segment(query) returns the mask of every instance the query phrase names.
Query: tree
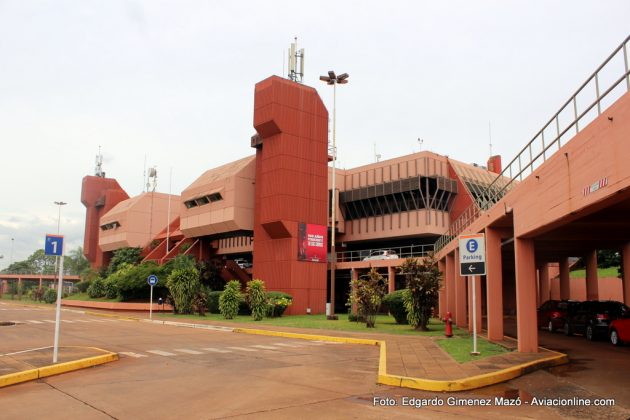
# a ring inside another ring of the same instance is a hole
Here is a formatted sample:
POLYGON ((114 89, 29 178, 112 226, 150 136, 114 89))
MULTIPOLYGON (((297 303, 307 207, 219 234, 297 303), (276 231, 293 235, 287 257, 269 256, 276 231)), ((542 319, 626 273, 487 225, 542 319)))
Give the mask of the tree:
POLYGON ((90 269, 90 265, 83 253, 83 248, 80 246, 70 251, 64 258, 64 272, 69 274, 76 275, 82 275, 90 269))
POLYGON ((124 263, 135 265, 140 261, 141 248, 125 247, 127 248, 121 248, 115 251, 111 260, 110 261, 107 272, 108 275, 114 273, 118 270, 118 266, 124 263))
POLYGON ((364 318, 368 328, 375 328, 376 313, 381 305, 383 298, 386 292, 388 283, 383 276, 379 274, 376 268, 372 267, 369 273, 356 280, 352 280, 352 285, 351 304, 356 304, 359 315, 364 318))
POLYGON ((438 293, 441 287, 442 274, 437 267, 437 261, 433 253, 429 253, 427 256, 421 259, 417 258, 409 258, 401 265, 400 272, 405 276, 407 287, 403 296, 406 309, 408 322, 416 329, 424 331, 428 330, 427 326, 433 310, 437 303, 438 297, 438 293))

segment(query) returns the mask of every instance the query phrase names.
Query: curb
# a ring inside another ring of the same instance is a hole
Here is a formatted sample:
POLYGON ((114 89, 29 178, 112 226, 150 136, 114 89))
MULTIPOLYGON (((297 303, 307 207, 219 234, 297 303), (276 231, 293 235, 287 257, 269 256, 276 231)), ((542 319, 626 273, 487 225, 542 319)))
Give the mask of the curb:
POLYGON ((541 368, 555 366, 568 363, 568 355, 552 351, 555 355, 535 361, 524 363, 494 372, 455 380, 433 380, 387 374, 386 363, 387 359, 386 342, 381 340, 361 339, 357 338, 316 335, 243 328, 235 328, 232 332, 239 333, 272 336, 310 340, 339 342, 352 344, 379 345, 379 360, 377 384, 428 391, 448 392, 472 390, 510 380, 541 368))
POLYGON ((56 364, 0 376, 0 388, 16 384, 60 374, 78 370, 111 362, 118 360, 118 354, 106 351, 102 349, 93 347, 88 348, 104 352, 106 354, 81 359, 73 361, 56 364))

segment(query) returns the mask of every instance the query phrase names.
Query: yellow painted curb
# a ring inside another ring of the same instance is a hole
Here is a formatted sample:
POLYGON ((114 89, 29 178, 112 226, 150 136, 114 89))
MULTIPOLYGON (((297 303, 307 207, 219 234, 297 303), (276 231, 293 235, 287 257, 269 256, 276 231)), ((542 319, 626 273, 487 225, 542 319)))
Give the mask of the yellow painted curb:
POLYGON ((118 354, 94 347, 88 347, 105 353, 105 354, 81 359, 73 361, 50 365, 25 371, 0 376, 0 388, 37 379, 74 371, 111 362, 118 360, 118 354))
POLYGON ((86 311, 82 311, 86 314, 102 317, 109 318, 124 319, 132 321, 141 321, 141 319, 135 317, 124 315, 111 314, 98 312, 86 311))
POLYGON ((507 381, 528 373, 540 367, 547 367, 560 365, 568 362, 568 355, 552 351, 555 355, 538 360, 521 364, 494 372, 455 380, 434 380, 387 374, 386 363, 387 358, 386 347, 386 342, 381 340, 364 339, 348 337, 327 336, 243 328, 235 328, 233 332, 240 333, 283 337, 310 340, 340 342, 354 344, 379 345, 379 360, 377 384, 429 391, 445 392, 462 391, 475 389, 507 381))

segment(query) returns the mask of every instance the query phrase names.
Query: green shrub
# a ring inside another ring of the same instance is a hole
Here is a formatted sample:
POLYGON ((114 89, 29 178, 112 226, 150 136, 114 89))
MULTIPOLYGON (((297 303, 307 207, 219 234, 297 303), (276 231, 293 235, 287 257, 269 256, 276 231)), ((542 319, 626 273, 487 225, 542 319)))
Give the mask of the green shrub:
POLYGON ((43 299, 44 289, 42 288, 35 288, 30 290, 29 294, 29 298, 34 301, 42 301, 43 299))
POLYGON ((91 283, 91 281, 80 281, 80 282, 76 284, 76 286, 80 293, 86 293, 91 283))
POLYGON ((220 297, 223 292, 224 291, 209 291, 207 294, 207 304, 208 312, 213 314, 217 314, 220 313, 219 304, 220 297))
POLYGON ((43 294, 43 299, 45 303, 51 304, 56 302, 57 298, 57 292, 55 289, 49 288, 48 287, 43 294))
POLYGON ((237 314, 239 310, 239 306, 243 300, 242 294, 240 288, 241 287, 239 281, 235 280, 231 280, 226 284, 225 289, 219 297, 219 310, 225 319, 233 319, 237 314))
POLYGON ((117 298, 119 294, 118 291, 118 287, 115 281, 110 277, 108 277, 104 282, 104 291, 105 297, 109 299, 113 299, 117 298))
POLYGON ((92 298, 100 298, 104 296, 105 294, 105 287, 104 282, 101 278, 94 280, 88 288, 87 291, 89 297, 92 298))
POLYGON ((391 315, 395 318, 397 324, 408 324, 407 315, 407 311, 405 307, 403 293, 404 295, 404 289, 387 294, 383 298, 383 303, 388 310, 391 315))
POLYGON ((199 279, 199 274, 193 263, 193 266, 174 269, 168 277, 166 284, 173 299, 178 313, 187 314, 191 314, 197 302, 197 298, 200 292, 201 286, 199 279))
POLYGON ((352 289, 350 300, 351 305, 356 304, 358 315, 364 317, 367 328, 375 328, 376 314, 382 302, 382 299, 387 289, 387 280, 373 267, 368 274, 360 277, 359 279, 351 281, 352 289))
POLYGON ((122 264, 136 265, 140 260, 140 256, 142 249, 138 247, 132 248, 128 247, 126 248, 121 248, 115 251, 107 269, 107 274, 112 274, 118 271, 122 264))
POLYGON ((262 280, 254 279, 254 280, 247 282, 247 287, 246 291, 248 303, 255 321, 259 321, 263 319, 267 313, 267 302, 264 283, 262 280))
POLYGON ((287 307, 292 304, 292 296, 286 293, 282 292, 275 291, 271 291, 266 293, 267 304, 268 304, 267 316, 272 317, 281 317, 285 311, 287 307))

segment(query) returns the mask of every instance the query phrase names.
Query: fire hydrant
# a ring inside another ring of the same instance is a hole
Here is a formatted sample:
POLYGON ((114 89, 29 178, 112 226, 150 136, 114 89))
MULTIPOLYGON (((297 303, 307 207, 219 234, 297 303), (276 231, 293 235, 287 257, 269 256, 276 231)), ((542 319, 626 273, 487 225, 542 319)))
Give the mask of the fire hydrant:
POLYGON ((453 337, 452 324, 452 316, 451 312, 447 312, 444 320, 445 322, 445 336, 449 338, 453 337))

